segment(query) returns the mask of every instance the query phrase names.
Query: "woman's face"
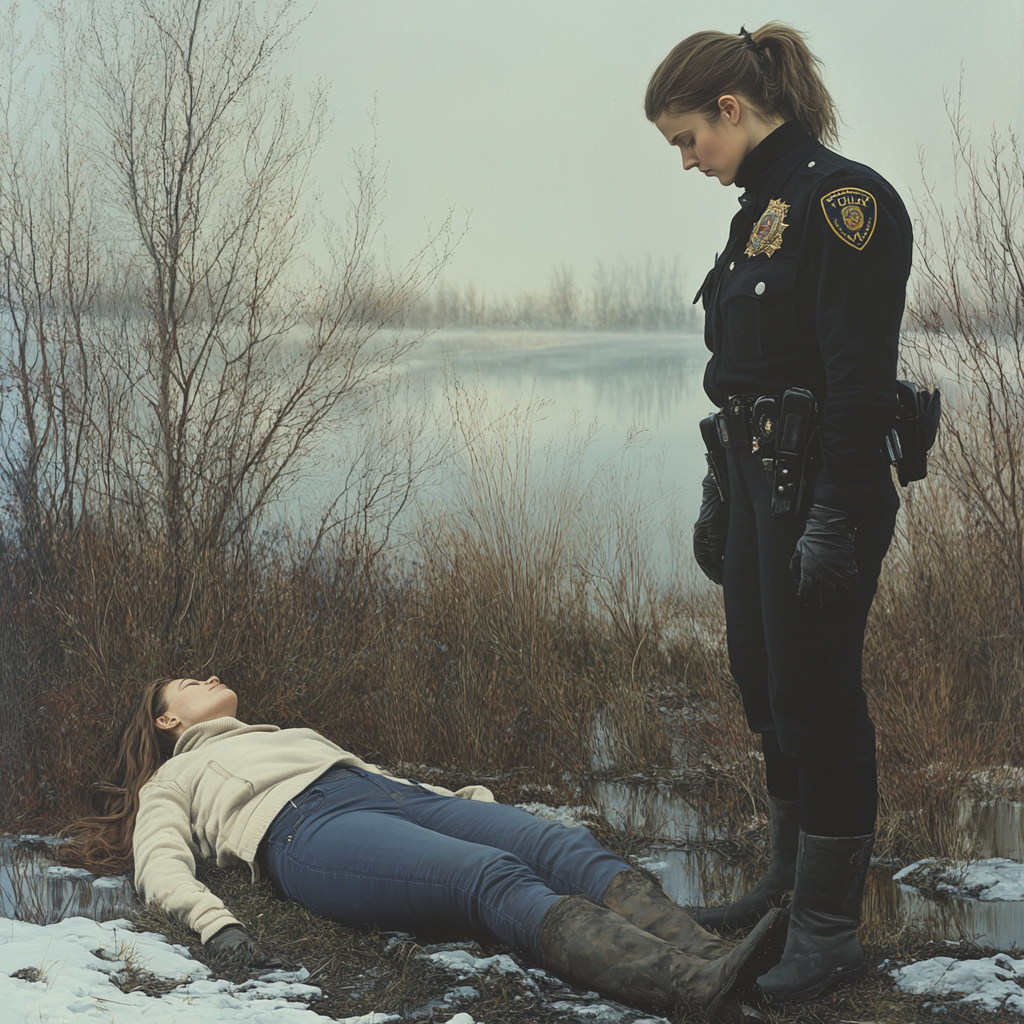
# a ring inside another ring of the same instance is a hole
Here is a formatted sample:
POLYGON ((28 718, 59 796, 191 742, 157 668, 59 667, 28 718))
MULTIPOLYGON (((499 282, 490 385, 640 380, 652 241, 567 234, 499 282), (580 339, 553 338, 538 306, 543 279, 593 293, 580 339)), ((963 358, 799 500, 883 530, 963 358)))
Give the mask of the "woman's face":
POLYGON ((743 158, 773 129, 734 96, 724 96, 719 99, 720 117, 710 122, 699 112, 672 113, 665 111, 654 122, 671 146, 677 146, 681 153, 684 170, 697 169, 706 176, 717 178, 722 185, 733 185, 743 158))
POLYGON ((156 726, 176 736, 192 725, 224 717, 233 717, 237 709, 237 696, 214 675, 203 681, 190 678, 173 679, 165 686, 164 695, 167 705, 163 714, 156 718, 156 726))

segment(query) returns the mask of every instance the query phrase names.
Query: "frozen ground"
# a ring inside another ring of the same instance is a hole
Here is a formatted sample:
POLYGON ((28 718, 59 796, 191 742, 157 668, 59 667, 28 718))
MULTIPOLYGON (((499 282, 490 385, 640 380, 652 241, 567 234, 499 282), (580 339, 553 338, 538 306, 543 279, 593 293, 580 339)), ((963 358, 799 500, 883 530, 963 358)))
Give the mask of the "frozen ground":
MULTIPOLYGON (((159 934, 137 931, 124 919, 101 922, 76 916, 45 926, 0 917, 0 999, 4 1024, 81 1022, 186 1022, 225 1022, 233 1021, 314 1024, 325 1019, 308 1008, 320 993, 305 971, 265 971, 240 985, 212 978, 207 968, 159 934)), ((935 1009, 961 1002, 994 1014, 1024 1016, 1024 961, 1003 954, 968 961, 942 956, 914 963, 887 962, 881 966, 900 992, 928 998, 935 1009)), ((962 900, 1024 902, 1024 864, 1001 857, 967 863, 927 860, 909 865, 893 876, 899 885, 962 900)), ((423 952, 451 975, 451 989, 434 1012, 438 1024, 494 1024, 457 1010, 475 998, 474 979, 489 973, 510 975, 535 992, 544 972, 523 969, 509 956, 475 957, 470 950, 450 947, 429 947, 423 952)), ((654 1024, 661 1021, 591 995, 562 1000, 544 983, 552 1008, 592 1024, 654 1024)), ((526 809, 569 824, 578 824, 580 809, 539 806, 526 809)), ((343 1019, 346 1024, 379 1024, 400 1019, 394 1014, 376 1013, 343 1019)), ((93 879, 92 886, 109 890, 127 886, 126 879, 93 879)), ((73 874, 85 881, 88 874, 51 865, 47 874, 73 874)))
MULTIPOLYGON (((307 1008, 320 994, 320 989, 306 983, 308 971, 264 971, 256 978, 238 985, 211 978, 207 968, 157 933, 134 931, 126 919, 101 922, 74 916, 47 927, 0 917, 0 996, 4 1024, 45 1021, 49 1024, 78 1024, 144 1021, 148 1024, 232 1024, 316 1024, 327 1019, 307 1008)), ((514 975, 535 990, 538 971, 526 971, 507 955, 478 958, 460 948, 424 954, 447 969, 459 982, 445 998, 463 1001, 474 997, 473 979, 487 972, 514 975)), ((646 1016, 590 995, 587 1000, 553 1004, 595 1024, 668 1024, 664 1019, 646 1016)), ((341 1019, 340 1024, 380 1024, 401 1019, 396 1014, 372 1013, 341 1019)), ((435 1009, 434 1020, 448 1024, 479 1024, 470 1013, 435 1009)))

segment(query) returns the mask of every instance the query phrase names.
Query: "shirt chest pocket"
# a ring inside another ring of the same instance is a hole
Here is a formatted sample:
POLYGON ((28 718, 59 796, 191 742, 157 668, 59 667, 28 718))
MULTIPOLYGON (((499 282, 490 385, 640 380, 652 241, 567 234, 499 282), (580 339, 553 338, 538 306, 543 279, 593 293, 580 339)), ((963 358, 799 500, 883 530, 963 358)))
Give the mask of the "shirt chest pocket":
POLYGON ((728 273, 721 290, 720 309, 725 356, 738 368, 755 368, 772 366, 782 356, 790 354, 798 347, 796 336, 795 293, 798 265, 796 259, 774 263, 761 259, 743 263, 728 273))
POLYGON ((212 759, 207 764, 206 769, 200 776, 192 797, 193 831, 201 838, 207 835, 215 836, 226 821, 252 799, 254 790, 249 782, 235 775, 212 759))

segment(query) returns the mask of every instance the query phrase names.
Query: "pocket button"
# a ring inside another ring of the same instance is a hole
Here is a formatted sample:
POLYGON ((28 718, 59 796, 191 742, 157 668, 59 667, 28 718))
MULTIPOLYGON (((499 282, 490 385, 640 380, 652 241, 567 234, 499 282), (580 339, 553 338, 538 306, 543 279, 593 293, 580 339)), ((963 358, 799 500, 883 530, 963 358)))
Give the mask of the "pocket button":
POLYGON ((757 283, 754 289, 756 295, 760 296, 760 295, 764 294, 766 287, 765 282, 762 281, 757 283))

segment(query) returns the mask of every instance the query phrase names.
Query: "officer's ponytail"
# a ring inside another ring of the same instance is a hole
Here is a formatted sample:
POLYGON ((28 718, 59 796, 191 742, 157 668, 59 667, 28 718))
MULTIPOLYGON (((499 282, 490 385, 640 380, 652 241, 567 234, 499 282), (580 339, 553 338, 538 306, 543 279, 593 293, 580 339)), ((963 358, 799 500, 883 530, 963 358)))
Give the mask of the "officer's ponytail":
POLYGON ((694 33, 676 46, 655 71, 648 85, 644 109, 649 120, 654 121, 664 113, 700 112, 711 121, 719 116, 718 99, 723 94, 739 95, 749 101, 761 114, 799 121, 812 135, 823 141, 835 141, 838 135, 836 110, 819 71, 821 63, 809 49, 801 33, 778 22, 770 22, 752 33, 729 34, 710 31, 694 33))

